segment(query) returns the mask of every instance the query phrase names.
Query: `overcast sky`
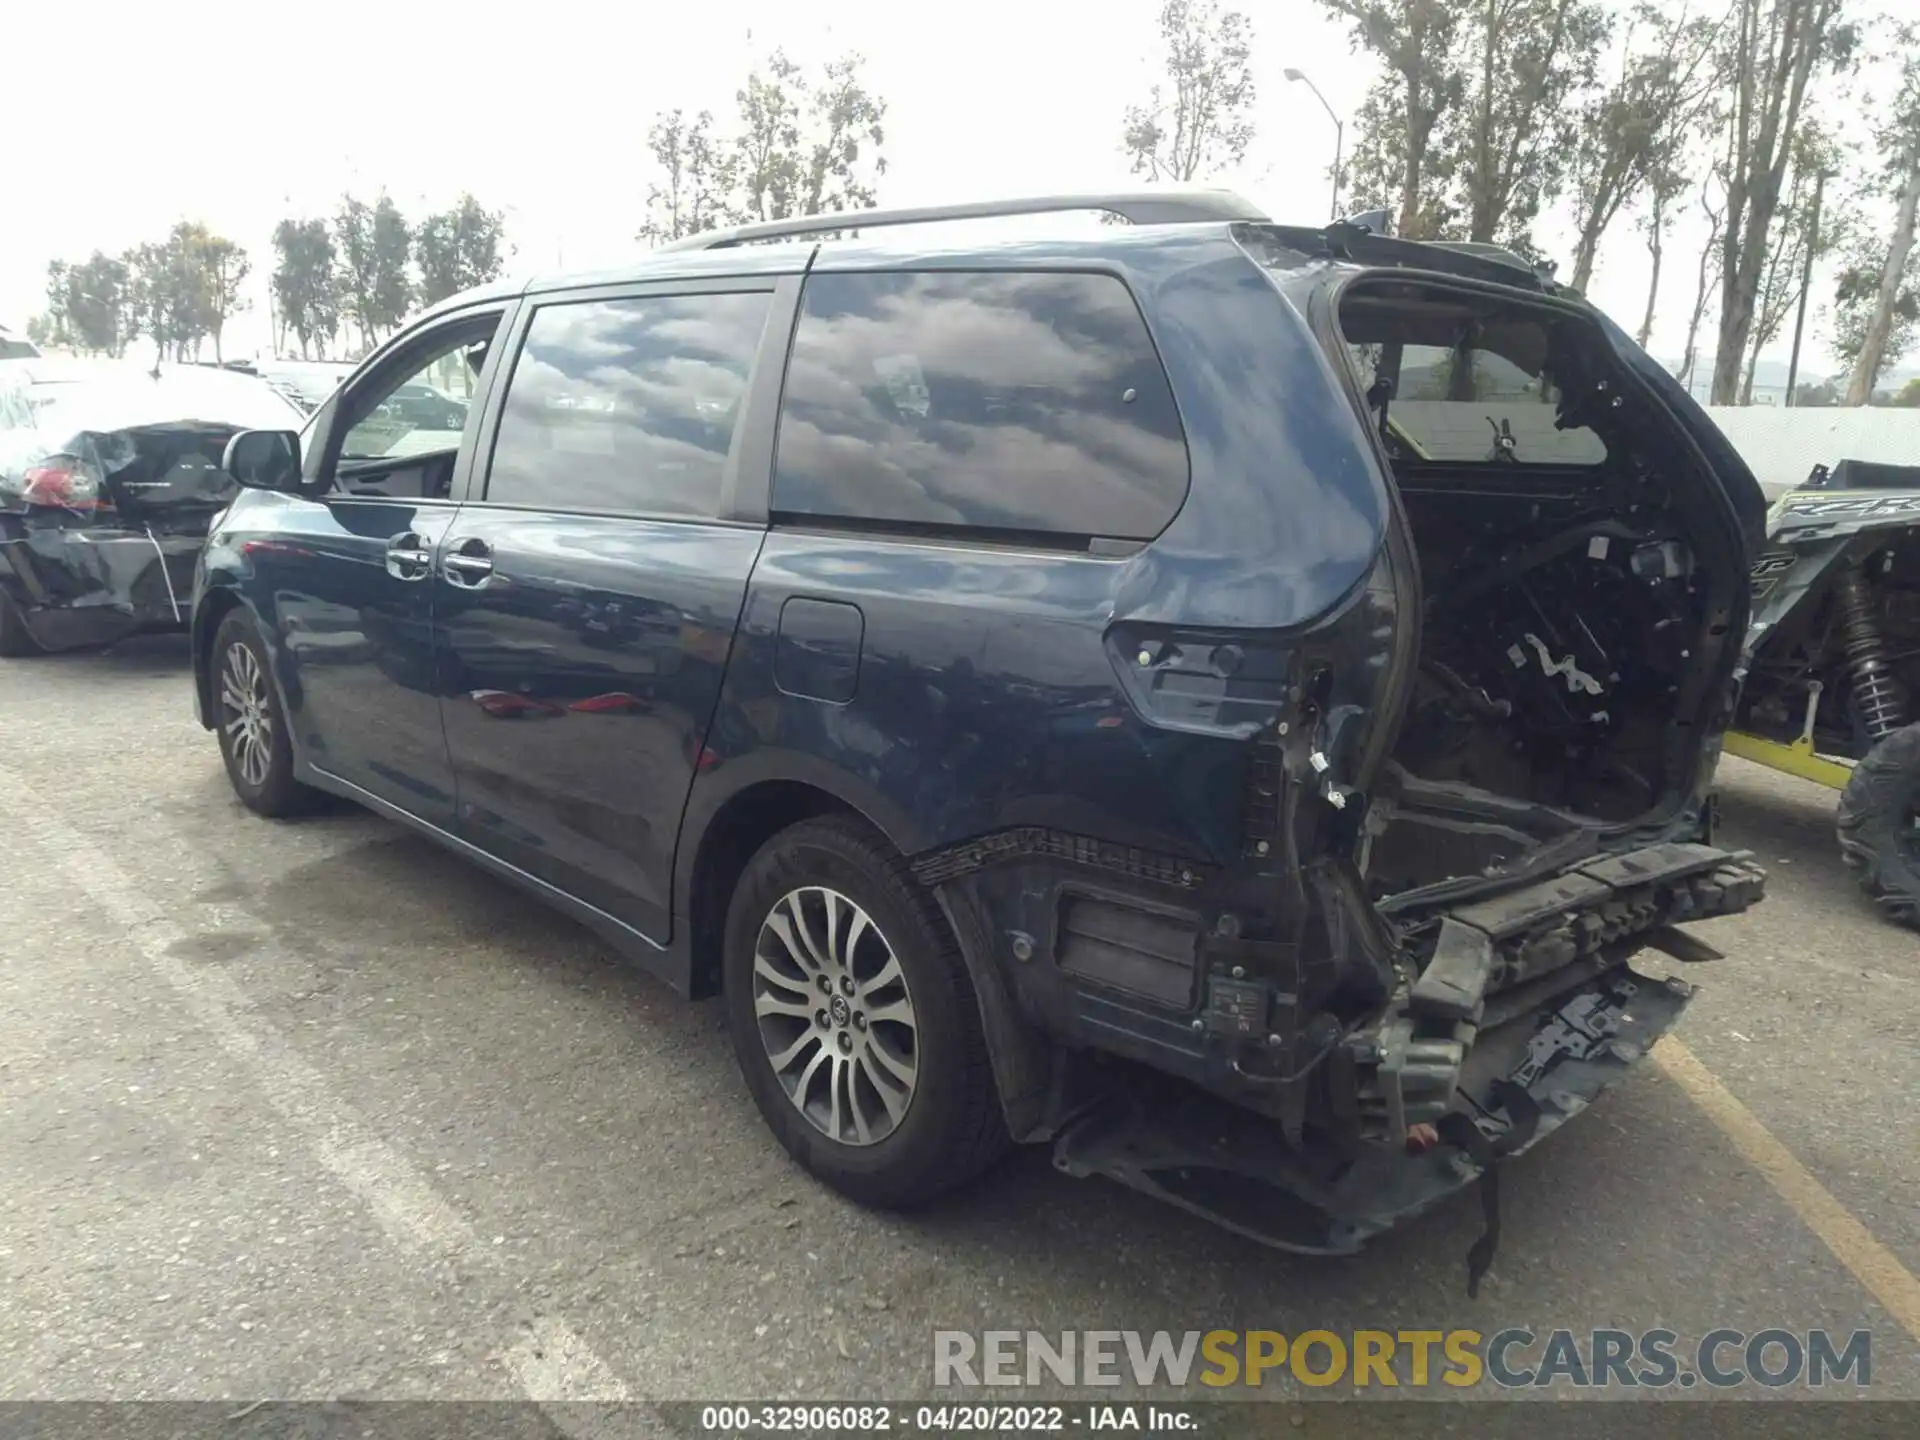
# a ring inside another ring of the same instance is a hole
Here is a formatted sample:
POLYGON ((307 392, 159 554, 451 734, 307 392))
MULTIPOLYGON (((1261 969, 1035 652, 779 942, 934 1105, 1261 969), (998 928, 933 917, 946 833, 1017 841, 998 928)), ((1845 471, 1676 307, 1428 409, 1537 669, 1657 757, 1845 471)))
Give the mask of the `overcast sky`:
MULTIPOLYGON (((883 205, 1118 187, 1132 183, 1117 145, 1123 109, 1151 83, 1156 0, 977 0, 955 7, 847 0, 802 9, 794 0, 456 5, 336 0, 294 11, 213 0, 142 6, 74 0, 15 0, 5 22, 12 127, 0 176, 0 321, 19 328, 43 306, 45 264, 161 237, 176 219, 200 220, 248 248, 254 310, 228 325, 229 356, 264 346, 271 228, 284 215, 330 215, 344 190, 372 198, 383 185, 412 218, 467 192, 506 212, 515 270, 594 267, 632 254, 650 175, 644 137, 655 112, 678 106, 731 117, 734 92, 752 61, 777 44, 808 65, 852 47, 866 54, 869 85, 889 103, 883 205)), ((1372 70, 1313 0, 1272 0, 1248 8, 1256 27, 1259 132, 1242 171, 1216 177, 1284 220, 1318 222, 1327 216, 1334 125, 1306 87, 1283 80, 1284 67, 1304 69, 1340 115, 1354 113, 1372 70)), ((1649 266, 1639 235, 1623 220, 1603 249, 1594 298, 1632 330, 1644 305, 1649 266)), ((1689 223, 1672 235, 1653 350, 1667 356, 1681 349, 1701 233, 1689 223)), ((1538 233, 1567 274, 1573 247, 1563 225, 1549 221, 1538 233)), ((1830 365, 1820 347, 1806 369, 1830 365)))

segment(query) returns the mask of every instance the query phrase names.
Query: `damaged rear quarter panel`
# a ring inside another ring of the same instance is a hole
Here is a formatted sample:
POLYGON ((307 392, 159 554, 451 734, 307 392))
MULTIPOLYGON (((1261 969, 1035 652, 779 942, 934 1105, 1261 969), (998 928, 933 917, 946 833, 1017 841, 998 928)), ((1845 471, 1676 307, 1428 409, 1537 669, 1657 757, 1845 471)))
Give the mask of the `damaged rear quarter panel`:
MULTIPOLYGON (((1192 1075, 1195 959, 1125 954, 1134 936, 1113 934, 1107 901, 1124 901, 1124 923, 1177 950, 1195 926, 1213 926, 1225 901, 1202 892, 1231 870, 1236 914, 1263 915, 1242 937, 1247 945, 1290 944, 1310 900, 1297 860, 1352 852, 1359 807, 1337 809, 1361 778, 1401 621, 1392 566, 1382 568, 1394 505, 1359 415, 1302 316, 1222 229, 1173 234, 1143 229, 1087 245, 1021 247, 1020 268, 1099 269, 1119 276, 1134 295, 1172 387, 1191 467, 1186 501, 1158 537, 1129 552, 1060 552, 774 525, 753 571, 708 745, 718 760, 695 777, 683 827, 683 849, 739 793, 767 776, 796 775, 833 791, 875 821, 955 905, 982 916, 977 964, 1004 973, 1024 1015, 1057 1036, 1149 1057, 1192 1075), (797 593, 857 606, 864 633, 857 694, 835 707, 786 704, 773 677, 783 603, 797 593), (1295 723, 1280 761, 1302 794, 1298 840, 1247 831, 1247 790, 1261 756, 1250 741, 1285 714, 1295 723), (1107 961, 1131 975, 1136 992, 1114 984, 1107 961)), ((941 252, 914 263, 978 270, 1008 263, 995 253, 941 252)), ((818 261, 839 271, 882 262, 846 250, 818 261)), ((1354 887, 1329 878, 1314 893, 1348 895, 1354 887)))

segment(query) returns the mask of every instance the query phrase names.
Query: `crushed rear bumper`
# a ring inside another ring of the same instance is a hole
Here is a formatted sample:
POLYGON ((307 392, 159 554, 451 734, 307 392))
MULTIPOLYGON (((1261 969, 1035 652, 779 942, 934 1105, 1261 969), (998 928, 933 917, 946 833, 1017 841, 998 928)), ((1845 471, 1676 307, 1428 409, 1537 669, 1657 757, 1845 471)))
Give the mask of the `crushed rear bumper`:
MULTIPOLYGON (((1072 1175, 1104 1174, 1275 1247, 1310 1253, 1344 1254, 1488 1174, 1489 1216, 1495 1212, 1490 1177, 1500 1158, 1532 1148, 1624 1075, 1678 1019, 1694 990, 1681 980, 1654 981, 1628 963, 1649 946, 1685 962, 1721 957, 1677 926, 1746 910, 1762 899, 1766 877, 1751 855, 1702 844, 1660 843, 1627 853, 1592 857, 1549 877, 1417 918, 1403 939, 1399 984, 1384 1006, 1364 1022, 1335 1028, 1302 1073, 1269 1077, 1268 1084, 1312 1084, 1311 1121, 1292 1135, 1276 1116, 1175 1080, 1146 1078, 1113 1091, 1058 1132, 1055 1164, 1072 1175)), ((1213 978, 1208 993, 1240 1002, 1248 982, 1213 978)))
POLYGON ((1765 876, 1752 855, 1703 844, 1670 842, 1585 860, 1561 872, 1486 899, 1457 904, 1420 922, 1428 937, 1417 975, 1407 978, 1376 1022, 1349 1038, 1353 1083, 1334 1086, 1333 1105, 1366 1138, 1398 1146, 1415 1126, 1435 1124, 1454 1106, 1454 1092, 1466 1065, 1491 1031, 1513 1020, 1544 1014, 1556 995, 1623 962, 1649 944, 1686 959, 1718 957, 1677 927, 1746 910, 1763 899, 1765 876))
MULTIPOLYGON (((1081 1117, 1056 1140, 1055 1165, 1072 1175, 1103 1174, 1270 1246, 1303 1253, 1344 1254, 1358 1250, 1368 1239, 1424 1213, 1474 1182, 1486 1168, 1461 1148, 1443 1143, 1418 1154, 1371 1144, 1344 1158, 1293 1150, 1273 1121, 1192 1088, 1151 1101, 1135 1094, 1081 1117)), ((1459 1079, 1460 1108, 1490 1141, 1502 1140, 1512 1120, 1492 1094, 1498 1080, 1520 1085, 1540 1108, 1530 1135, 1504 1153, 1521 1154, 1553 1133, 1624 1076, 1678 1020, 1694 989, 1681 979, 1654 981, 1622 964, 1565 992, 1541 1008, 1481 1034, 1459 1079)))

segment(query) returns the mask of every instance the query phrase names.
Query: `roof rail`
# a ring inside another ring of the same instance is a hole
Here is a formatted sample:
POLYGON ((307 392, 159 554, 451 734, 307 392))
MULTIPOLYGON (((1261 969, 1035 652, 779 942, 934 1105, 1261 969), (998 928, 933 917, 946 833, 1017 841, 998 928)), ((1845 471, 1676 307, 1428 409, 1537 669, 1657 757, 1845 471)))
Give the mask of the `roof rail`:
POLYGON ((981 219, 1090 210, 1104 211, 1138 225, 1222 221, 1266 221, 1268 216, 1239 195, 1226 190, 1168 188, 1078 195, 1059 195, 908 208, 859 210, 755 223, 688 236, 658 248, 667 251, 719 249, 755 241, 802 237, 835 231, 972 219, 981 219))

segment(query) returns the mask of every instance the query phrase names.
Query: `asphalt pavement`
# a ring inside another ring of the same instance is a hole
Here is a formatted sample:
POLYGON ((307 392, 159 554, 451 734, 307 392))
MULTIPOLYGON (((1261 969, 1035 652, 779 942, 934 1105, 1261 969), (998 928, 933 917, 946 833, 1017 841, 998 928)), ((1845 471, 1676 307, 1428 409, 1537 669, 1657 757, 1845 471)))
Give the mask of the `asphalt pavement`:
MULTIPOLYGON (((1462 1259, 1481 1226, 1471 1195, 1342 1262, 1271 1253, 1114 1185, 1059 1176, 1043 1151, 1022 1152, 978 1188, 907 1218, 855 1209, 796 1171, 765 1130, 740 1083, 715 1004, 688 1005, 620 964, 592 935, 396 826, 344 805, 287 825, 257 820, 231 798, 212 739, 190 717, 185 642, 168 637, 0 668, 0 1400, 583 1400, 909 1398, 931 1394, 934 1331, 1503 1329, 1872 1331, 1872 1385, 1839 1390, 1910 1406, 1822 1410, 1836 1437, 1920 1424, 1920 1130, 1920 939, 1882 921, 1846 878, 1831 839, 1832 794, 1730 759, 1723 768, 1725 832, 1770 868, 1770 896, 1757 911, 1697 928, 1729 958, 1686 971, 1702 988, 1677 1037, 1613 1094, 1506 1171, 1502 1248, 1478 1299, 1465 1296, 1462 1259)), ((1324 1394, 1286 1380, 1263 1389, 1307 1433, 1324 1394)), ((1809 1398, 1809 1392, 1746 1386, 1728 1398, 1809 1398)))

